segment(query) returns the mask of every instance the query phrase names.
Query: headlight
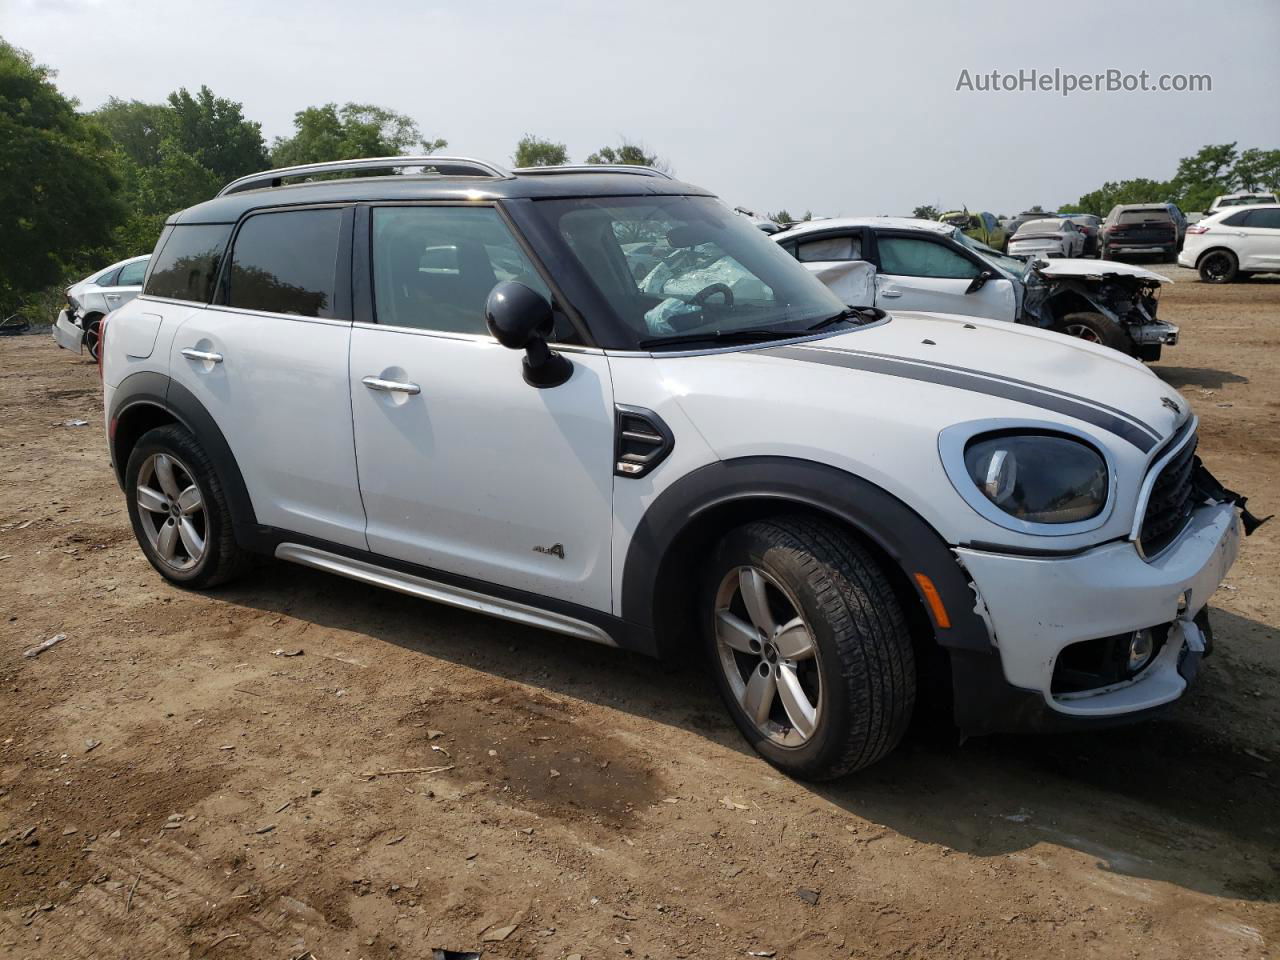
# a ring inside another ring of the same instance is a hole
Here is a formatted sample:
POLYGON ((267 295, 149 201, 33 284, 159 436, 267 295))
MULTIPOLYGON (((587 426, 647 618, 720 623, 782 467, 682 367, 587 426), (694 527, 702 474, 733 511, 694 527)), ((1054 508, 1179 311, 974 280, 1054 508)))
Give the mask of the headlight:
POLYGON ((1063 436, 1014 432, 982 435, 974 438, 964 448, 964 463, 970 478, 985 498, 1005 513, 1027 523, 1060 524, 1080 522, 1097 516, 1106 505, 1108 492, 1108 472, 1106 463, 1099 453, 1085 443, 1063 436))

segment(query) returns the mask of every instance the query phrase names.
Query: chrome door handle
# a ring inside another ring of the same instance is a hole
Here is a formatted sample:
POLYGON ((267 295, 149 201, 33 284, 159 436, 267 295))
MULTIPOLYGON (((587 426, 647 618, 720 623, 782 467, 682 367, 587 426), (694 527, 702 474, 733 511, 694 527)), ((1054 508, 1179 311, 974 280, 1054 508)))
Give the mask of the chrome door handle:
POLYGON ((105 294, 105 298, 108 300, 119 300, 121 296, 120 294, 105 294))
POLYGON ((418 395, 421 391, 417 384, 405 382, 393 381, 371 376, 365 376, 361 382, 368 388, 377 392, 402 393, 410 395, 418 395))
POLYGON ((222 363, 223 357, 220 353, 203 351, 192 348, 183 348, 181 351, 182 355, 188 359, 193 360, 214 363, 222 363))
POLYGON ((902 296, 901 291, 893 288, 885 288, 879 291, 879 296, 886 298, 896 298, 902 296))

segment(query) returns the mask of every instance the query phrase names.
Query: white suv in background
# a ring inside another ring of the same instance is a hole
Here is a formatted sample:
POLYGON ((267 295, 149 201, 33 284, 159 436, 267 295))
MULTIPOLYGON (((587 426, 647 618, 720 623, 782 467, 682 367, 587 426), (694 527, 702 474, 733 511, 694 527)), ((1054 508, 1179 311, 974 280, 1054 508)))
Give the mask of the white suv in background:
POLYGON ((1197 269, 1203 282, 1228 283, 1248 274, 1262 272, 1280 272, 1280 204, 1227 207, 1188 228, 1185 242, 1178 258, 1179 266, 1197 269))
POLYGON ((53 326, 53 336, 59 346, 75 353, 87 351, 93 359, 98 360, 101 322, 107 314, 129 302, 141 292, 143 280, 151 253, 118 262, 68 287, 65 293, 67 305, 60 313, 53 326))
POLYGON ((764 758, 797 777, 829 778, 874 762, 894 747, 917 709, 945 710, 965 732, 1106 722, 1141 716, 1180 697, 1211 643, 1205 606, 1238 552, 1243 500, 1215 482, 1196 456, 1197 422, 1184 400, 1138 363, 1111 350, 1042 331, 974 318, 850 309, 761 231, 702 189, 645 168, 503 170, 480 161, 433 157, 353 161, 266 172, 229 184, 218 198, 174 215, 162 234, 141 297, 112 315, 105 330, 103 374, 110 454, 142 552, 166 579, 208 589, 244 571, 251 553, 262 553, 374 585, 612 646, 709 662, 733 720, 764 758), (414 166, 424 173, 283 184, 301 176, 414 166))

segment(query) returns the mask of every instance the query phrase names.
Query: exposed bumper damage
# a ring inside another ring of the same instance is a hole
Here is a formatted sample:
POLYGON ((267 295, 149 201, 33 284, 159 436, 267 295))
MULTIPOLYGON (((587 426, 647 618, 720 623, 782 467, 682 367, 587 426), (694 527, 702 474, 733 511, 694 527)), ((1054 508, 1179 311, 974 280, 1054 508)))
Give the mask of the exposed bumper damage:
POLYGON ((1132 265, 1103 261, 1065 260, 1052 262, 1034 260, 1023 278, 1026 286, 1022 321, 1049 329, 1059 329, 1068 314, 1091 313, 1101 315, 1125 332, 1134 346, 1133 353, 1143 359, 1157 359, 1162 346, 1177 344, 1179 327, 1156 318, 1160 287, 1171 280, 1161 275, 1132 265))
POLYGON ((1197 462, 1195 488, 1200 501, 1177 540, 1156 557, 1144 560, 1133 541, 1114 541, 1068 557, 1027 557, 962 547, 954 551, 971 580, 976 608, 991 630, 995 656, 953 651, 952 664, 956 722, 965 733, 1072 728, 1136 720, 1178 699, 1195 678, 1200 662, 1213 648, 1206 604, 1237 557, 1241 537, 1264 523, 1247 511, 1245 498, 1223 487, 1197 462), (1149 652, 1140 666, 1131 668, 1130 651, 1145 644, 1149 652))

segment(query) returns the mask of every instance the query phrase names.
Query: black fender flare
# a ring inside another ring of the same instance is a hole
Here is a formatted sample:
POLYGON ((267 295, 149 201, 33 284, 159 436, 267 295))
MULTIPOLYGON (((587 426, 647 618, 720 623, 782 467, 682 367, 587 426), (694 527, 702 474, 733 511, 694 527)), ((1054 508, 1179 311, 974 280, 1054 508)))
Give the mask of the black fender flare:
POLYGON ((910 507, 878 486, 836 467, 802 459, 774 456, 755 456, 715 462, 698 468, 669 486, 648 508, 629 545, 622 573, 621 618, 642 627, 657 629, 655 605, 662 565, 683 532, 712 510, 740 501, 776 500, 779 509, 798 507, 833 516, 865 536, 898 564, 927 611, 933 608, 915 574, 924 574, 934 584, 951 624, 943 627, 931 613, 936 639, 942 646, 990 653, 994 648, 984 620, 975 612, 976 600, 967 576, 946 541, 910 507))
POLYGON ((237 541, 243 541, 248 533, 256 528, 256 515, 242 475, 231 449, 213 416, 191 392, 168 376, 150 371, 141 371, 125 377, 113 392, 109 420, 111 460, 117 480, 123 486, 127 458, 118 457, 117 430, 141 407, 158 408, 179 423, 194 436, 212 461, 232 512, 237 541))

